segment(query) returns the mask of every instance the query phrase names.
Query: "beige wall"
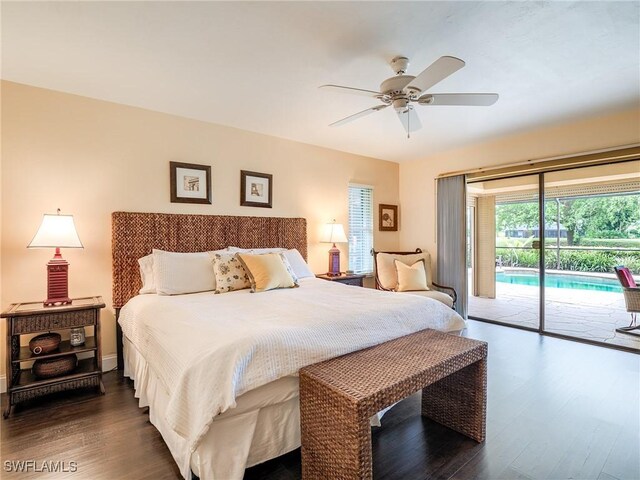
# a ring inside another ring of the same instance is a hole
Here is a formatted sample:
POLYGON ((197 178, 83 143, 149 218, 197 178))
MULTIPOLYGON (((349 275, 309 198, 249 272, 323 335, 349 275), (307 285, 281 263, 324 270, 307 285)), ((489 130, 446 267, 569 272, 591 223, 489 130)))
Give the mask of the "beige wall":
POLYGON ((435 178, 444 173, 571 154, 631 144, 640 142, 640 109, 631 109, 609 115, 589 118, 577 122, 543 128, 431 156, 421 160, 400 164, 400 203, 402 214, 400 245, 402 249, 426 248, 435 256, 436 251, 435 230, 435 178))
MULTIPOLYGON (((111 305, 110 213, 117 210, 154 212, 306 217, 308 224, 310 265, 315 272, 326 271, 328 244, 318 244, 320 226, 333 218, 347 224, 347 186, 350 181, 374 185, 374 203, 398 204, 398 164, 340 152, 198 121, 8 82, 2 82, 2 191, 1 296, 3 310, 10 302, 44 299, 46 286, 45 266, 53 251, 26 248, 45 213, 55 212, 56 207, 74 215, 78 232, 85 248, 81 250, 68 249, 62 254, 70 263, 70 295, 75 296, 102 294, 109 308, 103 314, 105 356, 115 352, 115 325, 111 305), (213 205, 173 204, 169 202, 169 164, 171 160, 212 165, 213 205), (239 206, 241 169, 274 174, 273 210, 239 206)), ((378 232, 376 225, 375 246, 381 249, 397 249, 399 237, 397 232, 378 232)), ((5 372, 4 353, 0 351, 1 371, 5 372)), ((342 258, 342 269, 347 267, 346 251, 342 258)))

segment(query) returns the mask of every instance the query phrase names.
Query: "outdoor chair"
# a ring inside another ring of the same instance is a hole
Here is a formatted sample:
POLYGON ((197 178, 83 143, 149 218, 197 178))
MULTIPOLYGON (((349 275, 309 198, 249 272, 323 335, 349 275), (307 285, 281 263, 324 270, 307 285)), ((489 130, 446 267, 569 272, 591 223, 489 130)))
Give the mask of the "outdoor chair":
POLYGON ((640 287, 637 286, 634 278, 630 270, 623 266, 618 266, 613 268, 622 286, 627 311, 631 313, 631 322, 629 326, 617 328, 616 331, 623 333, 626 333, 640 328, 640 325, 637 324, 637 315, 640 311, 640 287))
POLYGON ((396 291, 398 280, 396 268, 394 261, 398 260, 407 265, 412 266, 416 261, 424 260, 428 289, 402 292, 404 293, 422 296, 437 300, 454 309, 457 298, 457 294, 454 288, 437 284, 431 280, 430 254, 418 248, 412 252, 381 252, 373 250, 371 252, 374 258, 375 270, 375 278, 376 288, 380 290, 391 291, 396 291))

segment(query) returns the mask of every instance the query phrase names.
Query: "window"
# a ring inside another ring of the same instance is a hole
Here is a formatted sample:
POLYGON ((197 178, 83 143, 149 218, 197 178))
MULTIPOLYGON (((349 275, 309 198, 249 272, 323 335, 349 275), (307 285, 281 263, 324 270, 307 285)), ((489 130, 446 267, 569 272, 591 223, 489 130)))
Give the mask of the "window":
POLYGON ((361 185, 349 185, 349 269, 357 273, 373 273, 373 259, 371 252, 373 245, 373 187, 361 185))

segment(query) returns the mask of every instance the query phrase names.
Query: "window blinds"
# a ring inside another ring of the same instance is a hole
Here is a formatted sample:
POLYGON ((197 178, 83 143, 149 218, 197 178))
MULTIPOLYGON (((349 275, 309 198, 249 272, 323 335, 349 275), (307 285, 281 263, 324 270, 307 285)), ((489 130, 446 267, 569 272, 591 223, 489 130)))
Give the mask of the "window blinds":
POLYGON ((368 274, 373 272, 373 259, 371 252, 373 245, 373 188, 368 186, 354 185, 349 185, 349 269, 357 273, 363 273, 368 274))

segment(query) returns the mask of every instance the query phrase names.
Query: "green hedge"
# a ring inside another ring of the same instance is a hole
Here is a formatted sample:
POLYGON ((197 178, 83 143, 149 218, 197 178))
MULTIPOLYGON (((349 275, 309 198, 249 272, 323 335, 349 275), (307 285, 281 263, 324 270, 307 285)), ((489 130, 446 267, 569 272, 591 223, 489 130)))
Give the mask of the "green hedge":
MULTIPOLYGON (((573 246, 578 247, 604 247, 615 248, 619 247, 626 248, 640 248, 640 239, 632 239, 628 238, 620 239, 608 239, 582 238, 576 241, 573 246)), ((496 240, 496 246, 499 247, 520 246, 522 244, 531 245, 531 241, 538 240, 537 238, 523 239, 517 239, 502 237, 498 237, 496 240)), ((548 247, 555 246, 557 242, 556 238, 546 238, 545 243, 548 247)), ((568 246, 567 239, 565 238, 560 238, 560 246, 568 246)))
MULTIPOLYGON (((640 252, 572 251, 560 250, 560 270, 584 272, 599 272, 612 273, 615 265, 625 265, 634 273, 640 273, 640 252)), ((505 248, 496 248, 496 258, 501 258, 502 266, 509 267, 538 268, 538 251, 530 250, 520 250, 505 248)), ((545 253, 545 268, 550 269, 557 269, 557 251, 548 248, 545 253)))
POLYGON ((640 248, 640 239, 601 239, 581 238, 579 244, 579 246, 609 247, 640 248))

